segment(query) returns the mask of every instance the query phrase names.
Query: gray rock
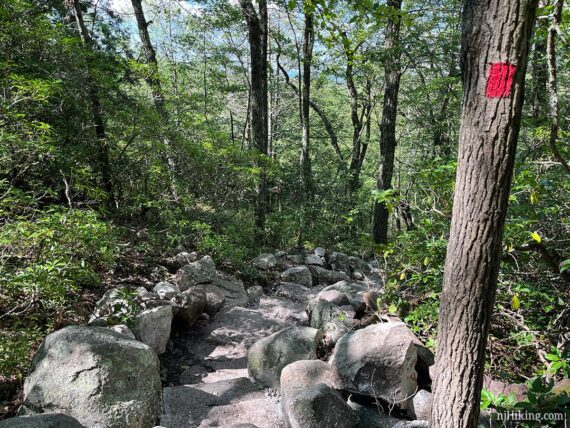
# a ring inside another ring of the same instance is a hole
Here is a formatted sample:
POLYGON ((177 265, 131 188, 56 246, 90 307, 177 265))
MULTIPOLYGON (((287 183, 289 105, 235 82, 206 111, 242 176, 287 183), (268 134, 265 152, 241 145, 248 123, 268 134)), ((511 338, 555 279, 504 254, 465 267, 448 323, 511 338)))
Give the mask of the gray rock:
POLYGON ((276 294, 284 297, 290 300, 297 302, 304 303, 315 295, 312 292, 310 288, 295 283, 285 282, 280 284, 276 291, 276 294))
POLYGON ((346 254, 337 252, 333 252, 328 255, 328 262, 332 270, 337 271, 341 271, 345 273, 349 273, 349 269, 350 265, 348 256, 346 254))
POLYGON ((318 301, 323 300, 333 303, 339 306, 347 305, 350 304, 349 300, 346 294, 341 292, 337 290, 325 290, 327 291, 322 291, 317 294, 314 298, 309 301, 308 307, 308 311, 311 312, 313 307, 315 306, 318 301))
POLYGON ((331 290, 336 290, 346 294, 347 296, 352 297, 357 295, 362 294, 368 291, 368 287, 364 284, 355 282, 351 282, 348 280, 342 280, 329 286, 325 287, 322 291, 323 292, 331 290))
POLYGON ((310 255, 306 256, 304 261, 306 265, 314 265, 323 267, 324 265, 324 261, 321 257, 314 255, 310 255))
POLYGON ((171 306, 160 306, 158 307, 146 310, 137 315, 134 326, 132 330, 137 340, 141 341, 155 351, 158 356, 166 351, 166 345, 170 336, 173 315, 171 306))
POLYGON ((197 253, 193 252, 191 253, 185 252, 187 251, 183 251, 178 253, 174 256, 174 262, 180 267, 184 266, 191 263, 195 262, 197 258, 197 253))
POLYGON ((305 266, 296 266, 288 269, 282 273, 282 278, 284 282, 291 282, 299 284, 307 287, 311 287, 313 285, 313 281, 311 273, 309 269, 305 266))
POLYGON ((260 255, 253 260, 252 265, 256 268, 260 270, 269 270, 273 268, 277 265, 277 259, 273 254, 269 253, 265 253, 260 255))
POLYGON ((206 303, 204 308, 204 312, 208 314, 208 315, 212 317, 221 310, 225 303, 225 298, 220 290, 215 291, 208 291, 205 293, 206 299, 206 303))
POLYGON ((310 266, 310 270, 313 278, 313 282, 317 284, 322 285, 334 284, 340 281, 349 281, 350 279, 348 275, 341 271, 328 270, 322 267, 318 266, 310 266))
MULTIPOLYGON (((120 290, 118 289, 111 289, 106 291, 100 300, 96 304, 93 314, 90 319, 90 322, 98 318, 106 318, 113 315, 117 316, 122 314, 126 314, 130 313, 133 307, 134 303, 124 298, 120 290)), ((153 295, 155 299, 158 296, 153 295)))
POLYGON ((407 411, 410 418, 418 420, 428 420, 431 418, 432 402, 432 394, 425 390, 419 390, 410 402, 407 411))
POLYGON ((158 282, 153 289, 153 293, 157 295, 161 299, 171 299, 181 292, 176 286, 167 282, 158 282))
POLYGON ((126 336, 132 339, 136 339, 134 335, 127 325, 121 324, 117 325, 111 326, 109 328, 114 331, 118 333, 126 336))
POLYGON ((0 428, 85 428, 76 419, 61 413, 44 413, 42 414, 32 415, 28 416, 16 417, 0 421, 0 428))
POLYGON ((417 354, 415 343, 417 339, 402 322, 391 322, 369 326, 363 329, 346 333, 337 343, 331 360, 331 364, 339 381, 339 387, 347 391, 380 398, 391 403, 397 403, 400 407, 405 409, 407 404, 405 400, 416 392, 417 384, 417 377, 415 369, 417 354))
POLYGON ((319 257, 325 257, 326 255, 326 249, 325 249, 322 247, 318 247, 314 249, 314 254, 319 257))
POLYGON ((187 328, 192 326, 205 310, 207 299, 205 291, 198 286, 196 286, 185 291, 176 296, 176 305, 179 309, 175 318, 176 322, 187 328))
POLYGON ((287 255, 286 258, 288 260, 292 263, 296 265, 298 265, 302 264, 303 260, 301 256, 299 255, 287 255))
POLYGON ((309 327, 302 327, 295 326, 286 328, 256 342, 249 349, 247 354, 248 360, 248 370, 251 376, 258 381, 263 384, 270 387, 278 388, 281 372, 283 368, 294 361, 303 360, 316 359, 317 341, 317 330, 309 327))
POLYGON ((356 428, 357 422, 352 410, 344 400, 339 392, 322 383, 314 385, 309 385, 306 389, 299 391, 288 400, 284 406, 284 411, 289 428, 316 428, 327 427, 350 428, 356 428))
POLYGON ((348 259, 350 268, 354 271, 360 271, 363 273, 370 273, 371 271, 371 266, 365 261, 362 258, 354 256, 350 256, 348 259))
POLYGON ((336 343, 343 335, 349 332, 352 325, 352 321, 354 316, 354 310, 349 306, 345 310, 337 305, 324 300, 319 300, 314 307, 310 314, 310 323, 311 327, 316 328, 321 332, 320 339, 324 340, 325 344, 329 346, 336 343))
POLYGON ((143 287, 139 287, 135 290, 136 294, 135 301, 138 303, 144 303, 150 301, 159 299, 159 297, 155 294, 151 292, 150 292, 145 288, 143 287))
POLYGON ((179 287, 182 292, 194 285, 204 283, 211 283, 216 274, 216 268, 213 259, 209 256, 204 256, 204 257, 181 268, 179 272, 179 287))
POLYGON ((209 284, 202 286, 206 293, 211 292, 219 293, 225 300, 224 308, 231 308, 237 306, 245 307, 249 303, 249 299, 246 290, 242 281, 230 275, 228 275, 218 272, 217 275, 213 279, 212 284, 209 284))
POLYGON ((24 405, 33 412, 61 412, 73 417, 86 427, 107 427, 112 428, 153 426, 160 414, 161 388, 159 362, 154 352, 144 344, 106 328, 97 327, 71 326, 55 332, 47 336, 32 360, 32 372, 25 382, 24 389, 24 405))
POLYGON ((247 289, 248 298, 250 303, 258 302, 260 298, 264 295, 264 291, 262 287, 260 286, 252 286, 247 289))

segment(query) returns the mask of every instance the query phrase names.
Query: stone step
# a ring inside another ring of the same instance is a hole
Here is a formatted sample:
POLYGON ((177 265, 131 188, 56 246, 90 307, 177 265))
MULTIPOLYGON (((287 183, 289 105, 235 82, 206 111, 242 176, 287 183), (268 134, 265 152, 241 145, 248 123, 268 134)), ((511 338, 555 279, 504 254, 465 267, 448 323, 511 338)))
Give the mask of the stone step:
POLYGON ((161 426, 168 428, 226 426, 239 423, 251 423, 261 428, 265 426, 275 426, 276 421, 281 422, 279 404, 275 399, 270 397, 267 390, 252 382, 247 378, 241 377, 207 383, 169 387, 163 389, 163 414, 161 418, 161 426), (270 424, 258 425, 265 420, 272 422, 270 424))

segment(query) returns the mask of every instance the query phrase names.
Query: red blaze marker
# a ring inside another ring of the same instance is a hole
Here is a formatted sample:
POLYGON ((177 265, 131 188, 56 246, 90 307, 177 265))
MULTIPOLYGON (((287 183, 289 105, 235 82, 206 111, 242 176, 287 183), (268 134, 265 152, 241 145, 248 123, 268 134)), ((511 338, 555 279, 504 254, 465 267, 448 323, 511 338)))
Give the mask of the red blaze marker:
POLYGON ((493 63, 490 68, 485 95, 488 98, 501 98, 510 96, 513 79, 516 67, 514 65, 507 63, 493 63))

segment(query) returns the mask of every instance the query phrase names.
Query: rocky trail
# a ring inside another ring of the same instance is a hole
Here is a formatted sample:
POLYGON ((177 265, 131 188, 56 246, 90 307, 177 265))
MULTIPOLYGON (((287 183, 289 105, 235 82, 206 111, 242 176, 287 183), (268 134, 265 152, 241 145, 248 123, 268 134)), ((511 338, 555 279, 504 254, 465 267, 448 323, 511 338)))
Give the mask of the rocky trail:
POLYGON ((249 426, 258 428, 293 427, 402 427, 427 426, 431 396, 429 367, 433 364, 433 355, 400 320, 380 308, 383 289, 379 270, 365 260, 318 248, 314 252, 262 254, 252 264, 266 280, 266 286, 252 285, 247 287, 238 279, 217 270, 212 259, 207 256, 198 259, 196 254, 180 253, 169 261, 173 275, 164 274, 163 280, 149 289, 140 287, 131 296, 118 289, 109 290, 99 302, 88 326, 67 327, 47 337, 34 359, 34 371, 26 381, 24 402, 20 414, 29 416, 15 419, 27 426, 38 418, 62 416, 63 427, 72 416, 84 427, 151 427, 158 423, 164 428, 249 426), (137 318, 128 326, 121 322, 134 313, 137 318))

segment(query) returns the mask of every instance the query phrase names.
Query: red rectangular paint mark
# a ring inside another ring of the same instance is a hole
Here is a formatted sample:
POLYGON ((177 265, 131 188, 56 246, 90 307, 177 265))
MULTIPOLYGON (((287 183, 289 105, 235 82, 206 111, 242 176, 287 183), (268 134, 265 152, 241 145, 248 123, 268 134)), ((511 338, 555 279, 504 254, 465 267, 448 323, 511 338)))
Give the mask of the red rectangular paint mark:
POLYGON ((507 63, 493 63, 490 68, 485 95, 489 98, 501 98, 510 96, 513 79, 516 67, 514 65, 507 63))

